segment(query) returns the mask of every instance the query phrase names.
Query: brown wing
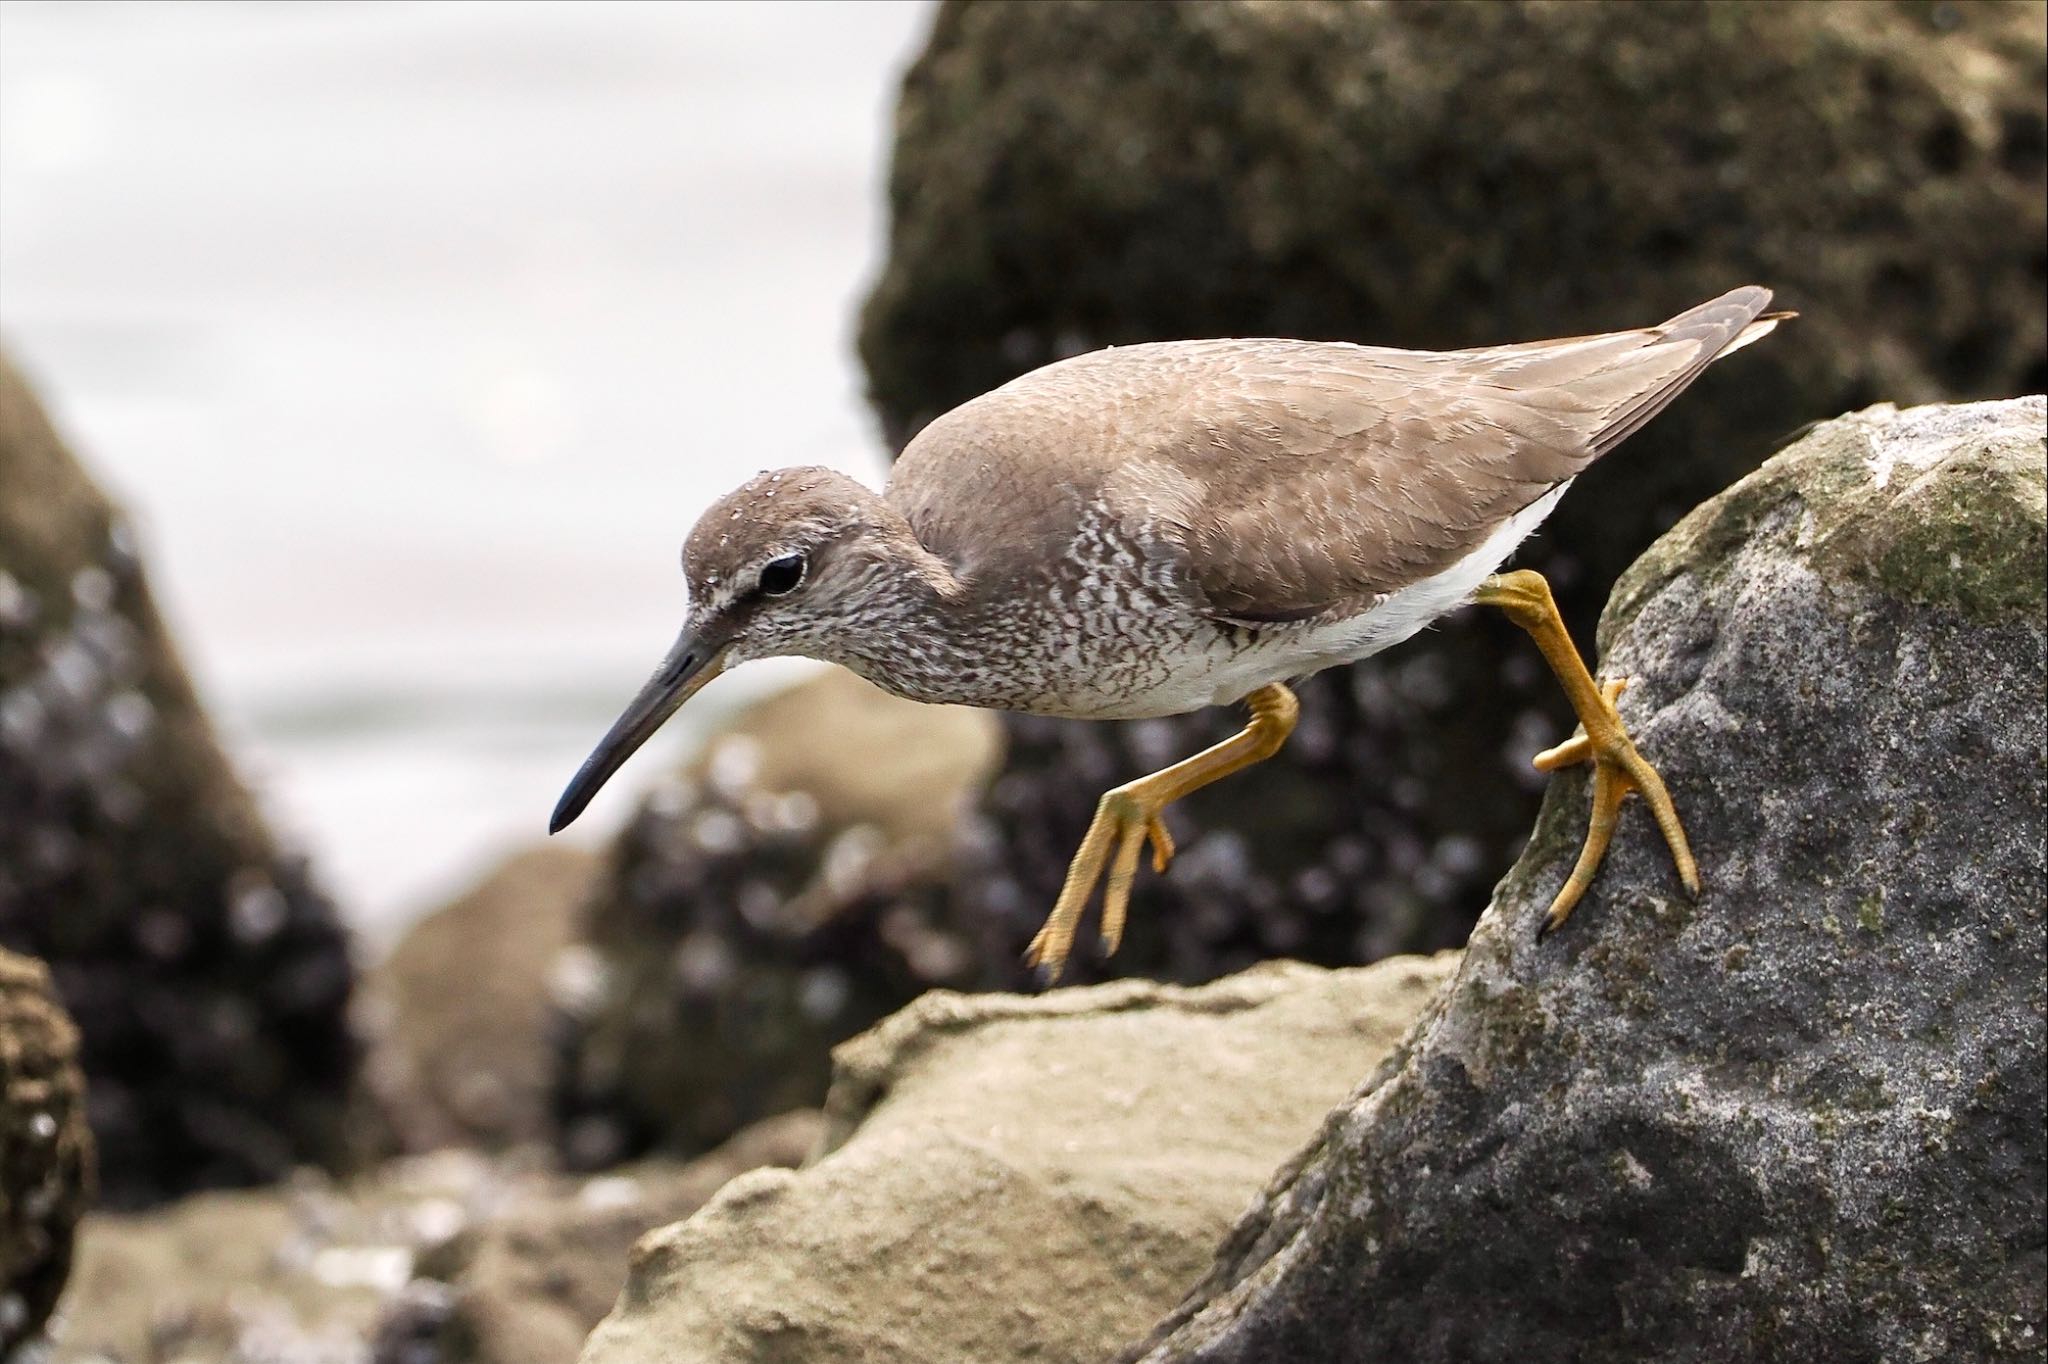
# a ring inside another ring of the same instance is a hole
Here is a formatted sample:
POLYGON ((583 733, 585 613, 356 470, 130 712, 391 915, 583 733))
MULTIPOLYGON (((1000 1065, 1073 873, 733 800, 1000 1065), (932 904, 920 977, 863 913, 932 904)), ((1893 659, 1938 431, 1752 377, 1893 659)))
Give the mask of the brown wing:
POLYGON ((1441 571, 1478 546, 1499 523, 1604 453, 1675 397, 1712 359, 1769 331, 1768 290, 1741 288, 1650 329, 1440 354, 1281 339, 1163 342, 1092 352, 1034 371, 939 418, 910 444, 896 464, 887 493, 924 545, 969 579, 1000 583, 1060 559, 1091 515, 1119 516, 1129 536, 1173 555, 1216 616, 1245 621, 1297 620, 1363 601, 1441 571))
POLYGON ((1656 328, 1450 353, 1418 353, 1335 344, 1276 341, 1180 343, 1201 349, 1180 358, 1208 370, 1203 396, 1180 410, 1180 431, 1153 445, 1154 456, 1119 482, 1157 482, 1162 457, 1185 473, 1175 511, 1191 575, 1217 616, 1244 621, 1301 620, 1335 608, 1349 608, 1448 568, 1508 518, 1618 444, 1681 392, 1714 358, 1767 332, 1777 319, 1758 320, 1770 293, 1746 287, 1689 311, 1656 328))

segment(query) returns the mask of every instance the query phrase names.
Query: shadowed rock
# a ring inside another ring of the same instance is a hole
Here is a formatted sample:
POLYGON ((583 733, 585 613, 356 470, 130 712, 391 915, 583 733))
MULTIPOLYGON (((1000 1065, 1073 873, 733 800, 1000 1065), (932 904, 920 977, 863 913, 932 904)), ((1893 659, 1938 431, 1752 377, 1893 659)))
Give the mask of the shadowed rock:
POLYGON ((1555 782, 1531 845, 1475 931, 1459 975, 1408 1042, 1273 1182, 1183 1305, 1129 1358, 1151 1364, 1297 1361, 2039 1359, 2044 1332, 2044 869, 2044 403, 2038 398, 1964 407, 1868 410, 1824 425, 1681 523, 1622 578, 1602 625, 1606 669, 1639 679, 1620 703, 1631 730, 1673 787, 1707 882, 1697 904, 1678 894, 1656 833, 1633 805, 1594 887, 1566 929, 1539 945, 1533 931, 1577 848, 1588 794, 1583 774, 1555 782))
POLYGON ((353 974, 343 930, 300 859, 280 850, 220 749, 148 593, 132 529, 73 459, 17 372, 0 360, 0 942, 43 958, 80 1032, 106 1202, 131 1207, 193 1188, 274 1180, 300 1162, 335 1162, 344 1151, 344 1098, 357 1055, 344 1016, 353 974))
POLYGON ((558 1093, 563 1155, 576 1168, 598 1168, 654 1146, 686 1154, 708 1149, 753 1119, 822 1101, 829 1076, 829 1049, 932 987, 1022 986, 1021 941, 1000 941, 1001 924, 950 914, 945 887, 964 810, 978 796, 1000 754, 996 723, 986 712, 905 702, 836 669, 750 707, 681 773, 655 789, 611 851, 590 899, 565 1001, 568 1015, 558 1093))
MULTIPOLYGON (((1660 532, 1806 422, 1875 401, 2004 396, 2043 388, 2048 39, 2040 6, 1958 4, 1286 4, 981 3, 943 5, 898 106, 889 263, 865 310, 860 341, 875 408, 896 445, 938 413, 1040 363, 1104 344, 1192 336, 1292 336, 1447 349, 1644 324, 1740 283, 1763 283, 1803 316, 1764 348, 1713 374, 1583 479, 1518 561, 1549 574, 1573 630, 1587 632, 1614 579, 1660 532)), ((1304 721, 1282 756, 1175 806, 1185 855, 1167 878, 1139 876, 1130 943, 1108 969, 1198 981, 1276 953, 1340 963, 1461 942, 1493 882, 1519 851, 1541 791, 1525 760, 1570 730, 1568 713, 1525 637, 1489 611, 1451 622, 1368 664, 1315 677, 1303 690, 1304 721)), ((1225 736, 1240 718, 1220 711, 1130 726, 1006 718, 1009 753, 963 906, 1025 940, 1053 899, 1100 791, 1225 736)))

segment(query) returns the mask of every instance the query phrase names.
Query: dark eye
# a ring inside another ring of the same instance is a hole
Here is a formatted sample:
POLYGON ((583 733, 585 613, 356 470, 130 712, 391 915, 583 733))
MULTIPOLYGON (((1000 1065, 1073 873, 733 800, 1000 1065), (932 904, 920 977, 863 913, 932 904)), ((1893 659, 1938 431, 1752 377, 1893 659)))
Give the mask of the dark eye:
POLYGON ((771 597, 785 595, 794 590, 802 582, 806 568, 806 559, 802 553, 793 553, 770 561, 761 570, 759 580, 759 591, 765 596, 771 597))

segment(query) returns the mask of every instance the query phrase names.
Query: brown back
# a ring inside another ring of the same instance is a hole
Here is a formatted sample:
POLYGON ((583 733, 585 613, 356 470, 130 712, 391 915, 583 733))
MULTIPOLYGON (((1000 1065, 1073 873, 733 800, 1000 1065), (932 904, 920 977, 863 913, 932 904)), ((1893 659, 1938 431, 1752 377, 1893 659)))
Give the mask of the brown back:
POLYGON ((1771 294, 1749 286, 1692 309, 1655 328, 1445 353, 1275 339, 1167 342, 1098 351, 1039 369, 940 418, 906 450, 889 493, 926 545, 966 573, 1015 571, 1003 555, 1058 556, 1091 509, 1118 516, 1135 537, 1169 542, 1216 616, 1243 621, 1293 620, 1349 608, 1450 567, 1510 516, 1577 473, 1661 410, 1715 358, 1766 333, 1778 317, 1760 318, 1771 294))

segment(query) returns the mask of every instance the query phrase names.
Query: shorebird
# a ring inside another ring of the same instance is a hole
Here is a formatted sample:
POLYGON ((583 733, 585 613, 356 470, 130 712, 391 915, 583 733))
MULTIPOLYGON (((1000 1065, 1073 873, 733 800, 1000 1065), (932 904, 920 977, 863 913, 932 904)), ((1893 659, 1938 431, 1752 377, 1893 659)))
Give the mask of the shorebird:
POLYGON ((1159 717, 1243 701, 1251 716, 1241 732, 1203 752, 1104 794, 1051 913, 1025 953, 1049 980, 1058 977, 1094 888, 1106 878, 1099 934, 1106 953, 1118 945, 1141 852, 1163 873, 1175 849, 1162 812, 1188 793, 1275 754, 1296 723, 1291 680, 1379 653, 1468 601, 1501 608, 1532 637, 1574 706, 1580 730, 1533 761, 1540 770, 1592 763, 1592 816, 1580 856, 1538 927, 1539 935, 1562 925, 1595 876, 1627 794, 1643 795, 1688 892, 1698 893, 1698 869, 1665 784, 1627 735, 1616 704, 1627 679, 1594 682, 1538 573, 1496 571, 1557 504, 1576 476, 1662 410, 1712 362, 1765 335, 1789 313, 1767 313, 1768 289, 1740 287, 1651 328, 1442 353, 1281 339, 1188 340, 1108 348, 1052 363, 949 411, 909 442, 881 495, 843 474, 816 466, 765 472, 710 506, 685 540, 688 615, 680 638, 566 788, 549 827, 564 828, 633 751, 704 683, 741 660, 796 654, 843 665, 903 698, 1092 719, 1159 717))

